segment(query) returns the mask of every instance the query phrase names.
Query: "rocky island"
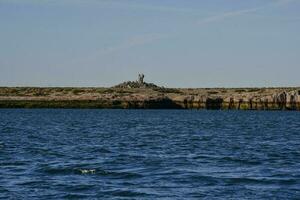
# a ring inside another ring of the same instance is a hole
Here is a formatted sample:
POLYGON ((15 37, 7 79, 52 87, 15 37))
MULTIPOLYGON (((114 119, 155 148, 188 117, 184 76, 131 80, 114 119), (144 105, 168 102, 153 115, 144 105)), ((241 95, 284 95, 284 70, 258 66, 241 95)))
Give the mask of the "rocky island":
POLYGON ((300 110, 300 87, 288 88, 186 88, 167 88, 158 86, 152 83, 148 83, 144 81, 144 75, 140 74, 138 80, 125 82, 110 88, 58 88, 18 87, 0 87, 0 108, 97 108, 120 109, 221 109, 225 110, 229 109, 246 110, 300 110))

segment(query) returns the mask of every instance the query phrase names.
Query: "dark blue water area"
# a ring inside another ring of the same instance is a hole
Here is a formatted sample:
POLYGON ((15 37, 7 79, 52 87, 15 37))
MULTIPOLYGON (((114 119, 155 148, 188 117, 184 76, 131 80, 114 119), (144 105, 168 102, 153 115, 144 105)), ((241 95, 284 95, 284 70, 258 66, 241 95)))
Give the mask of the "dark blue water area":
POLYGON ((1 109, 0 114, 0 199, 7 199, 300 199, 300 112, 227 111, 165 110, 74 110, 52 109, 37 110, 15 109, 1 109))

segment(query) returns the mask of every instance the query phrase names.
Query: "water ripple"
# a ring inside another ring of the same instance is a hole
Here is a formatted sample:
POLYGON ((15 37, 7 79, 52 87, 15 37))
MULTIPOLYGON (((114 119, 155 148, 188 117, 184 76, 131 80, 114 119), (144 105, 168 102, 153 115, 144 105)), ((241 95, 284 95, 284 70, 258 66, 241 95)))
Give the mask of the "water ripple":
POLYGON ((132 110, 42 110, 9 109, 0 111, 0 199, 297 199, 300 195, 300 153, 299 149, 300 141, 300 112, 252 112, 226 111, 132 110))

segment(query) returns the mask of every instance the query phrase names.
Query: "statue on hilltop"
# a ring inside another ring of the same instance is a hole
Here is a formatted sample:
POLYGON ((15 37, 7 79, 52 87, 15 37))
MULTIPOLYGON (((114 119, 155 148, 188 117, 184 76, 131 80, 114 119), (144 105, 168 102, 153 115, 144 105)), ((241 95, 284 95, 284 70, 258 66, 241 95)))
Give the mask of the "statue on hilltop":
POLYGON ((139 74, 138 77, 138 84, 143 85, 144 85, 144 79, 145 75, 143 74, 139 74))
POLYGON ((141 74, 138 75, 138 80, 134 81, 127 81, 122 83, 115 86, 113 87, 116 88, 153 88, 151 89, 156 88, 160 88, 160 87, 152 83, 148 83, 144 81, 145 75, 141 73, 141 74))

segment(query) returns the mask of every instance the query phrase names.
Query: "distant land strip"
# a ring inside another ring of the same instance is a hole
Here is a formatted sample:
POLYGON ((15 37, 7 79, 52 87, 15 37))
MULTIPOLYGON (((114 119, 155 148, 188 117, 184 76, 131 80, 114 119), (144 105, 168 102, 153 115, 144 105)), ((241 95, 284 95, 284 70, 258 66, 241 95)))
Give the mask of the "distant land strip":
POLYGON ((0 108, 84 108, 107 109, 204 109, 227 110, 300 110, 300 87, 286 88, 203 88, 193 89, 153 87, 139 87, 135 88, 127 87, 97 88, 61 88, 17 87, 0 87, 0 108))

